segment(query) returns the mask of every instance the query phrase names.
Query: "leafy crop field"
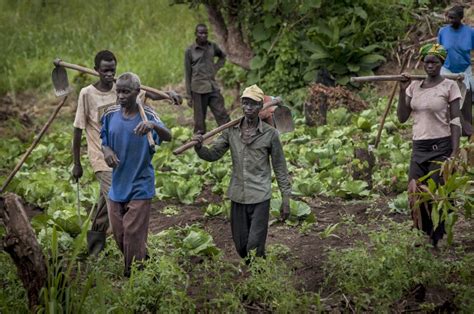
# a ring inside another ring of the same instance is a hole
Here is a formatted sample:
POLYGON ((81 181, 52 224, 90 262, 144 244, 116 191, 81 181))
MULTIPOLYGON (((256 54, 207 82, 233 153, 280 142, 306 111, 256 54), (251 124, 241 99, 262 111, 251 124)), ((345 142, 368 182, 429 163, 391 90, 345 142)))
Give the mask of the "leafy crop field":
MULTIPOLYGON (((411 151, 410 126, 398 124, 393 107, 386 122, 378 149, 373 150, 373 162, 364 159, 360 152, 368 152, 375 139, 379 120, 387 104, 387 99, 376 94, 373 85, 358 92, 368 106, 363 110, 353 113, 345 102, 329 109, 327 126, 307 127, 302 114, 302 104, 310 93, 306 87, 293 92, 290 104, 295 119, 296 131, 281 135, 293 187, 290 218, 284 223, 278 220, 280 196, 274 181, 266 259, 255 258, 248 266, 237 256, 231 236, 229 217, 230 201, 224 196, 230 180, 230 154, 215 163, 202 162, 192 150, 176 157, 171 152, 192 136, 192 110, 186 106, 177 107, 158 102, 151 102, 166 125, 172 129, 173 141, 160 146, 152 161, 156 172, 156 196, 153 200, 148 243, 148 258, 142 271, 134 268, 130 280, 123 277, 123 258, 110 235, 107 240, 107 248, 96 258, 86 256, 85 239, 99 189, 86 156, 85 139, 82 146, 84 174, 80 181, 80 213, 78 217, 76 186, 71 177, 72 161, 72 123, 77 91, 92 79, 74 74, 69 79, 76 90, 46 135, 9 186, 8 191, 16 193, 26 201, 27 214, 48 260, 48 284, 41 296, 40 313, 150 313, 161 312, 252 313, 265 312, 288 313, 353 312, 474 312, 474 227, 471 217, 473 168, 462 162, 455 163, 459 173, 451 176, 444 190, 430 189, 448 222, 449 244, 446 236, 435 251, 425 235, 412 228, 406 193, 408 165, 411 151)), ((4 180, 28 147, 57 102, 52 96, 49 76, 55 56, 91 67, 94 53, 104 47, 113 50, 119 56, 118 71, 135 70, 147 85, 181 89, 183 49, 192 41, 194 25, 206 19, 203 11, 189 9, 185 6, 169 6, 169 1, 77 1, 0 1, 0 38, 5 45, 0 52, 0 68, 5 74, 0 80, 0 183, 4 180)), ((0 313, 28 313, 26 295, 10 257, 3 250, 0 254, 0 313)), ((246 75, 228 64, 221 72, 225 89, 246 75)), ((269 58, 293 59, 284 54, 290 42, 283 39, 269 58)), ((351 11, 360 27, 365 24, 361 9, 341 7, 339 12, 351 11)), ((285 84, 275 73, 267 84, 285 84)), ((286 32, 281 38, 296 37, 297 32, 286 32)), ((461 146, 467 151, 472 149, 464 138, 461 146)), ((234 109, 231 118, 240 117, 240 109, 234 109)), ((384 23, 388 23, 389 12, 384 12, 384 23)), ((334 19, 334 28, 338 29, 341 22, 334 19)), ((292 45, 291 56, 299 53, 292 45)), ((282 63, 275 70, 286 70, 282 63)), ((6 233, 1 227, 0 238, 6 233)))
MULTIPOLYGON (((354 157, 354 149, 365 146, 375 137, 378 117, 386 104, 386 99, 370 96, 370 108, 359 113, 352 113, 341 107, 329 112, 328 125, 311 128, 304 125, 302 118, 296 118, 297 130, 282 136, 295 196, 291 204, 291 218, 283 224, 277 220, 279 197, 275 181, 268 245, 269 254, 267 260, 257 260, 249 266, 241 263, 233 246, 228 218, 229 202, 224 195, 229 182, 230 155, 213 164, 199 160, 192 150, 180 156, 174 156, 171 151, 191 136, 191 126, 175 126, 175 116, 191 114, 190 108, 155 105, 165 122, 172 127, 173 141, 160 147, 153 161, 156 171, 156 195, 151 219, 148 260, 144 271, 135 271, 129 281, 122 278, 122 259, 111 237, 106 250, 97 260, 85 257, 84 237, 87 225, 81 227, 76 213, 75 187, 70 177, 71 161, 70 148, 72 129, 68 119, 58 122, 34 152, 8 189, 39 207, 31 208, 32 222, 42 246, 53 250, 61 259, 50 267, 71 267, 68 305, 71 311, 84 312, 99 309, 121 312, 146 311, 211 311, 219 312, 274 311, 279 312, 340 310, 373 311, 433 310, 448 307, 469 312, 473 306, 471 297, 473 277, 471 266, 474 247, 472 225, 459 210, 460 219, 455 228, 453 245, 442 243, 441 250, 433 253, 424 236, 410 228, 408 208, 404 191, 410 147, 405 135, 409 128, 396 123, 394 114, 390 116, 376 157, 371 190, 365 181, 352 178, 357 169, 366 167, 354 157)), ((25 296, 8 256, 2 253, 2 291, 0 297, 2 311, 25 310, 25 296)), ((81 221, 88 221, 88 213, 94 205, 99 188, 89 167, 81 180, 81 221)), ((2 177, 11 169, 29 143, 16 138, 1 140, 2 162, 2 177)), ((45 310, 49 311, 58 298, 50 293, 45 298, 45 310)))

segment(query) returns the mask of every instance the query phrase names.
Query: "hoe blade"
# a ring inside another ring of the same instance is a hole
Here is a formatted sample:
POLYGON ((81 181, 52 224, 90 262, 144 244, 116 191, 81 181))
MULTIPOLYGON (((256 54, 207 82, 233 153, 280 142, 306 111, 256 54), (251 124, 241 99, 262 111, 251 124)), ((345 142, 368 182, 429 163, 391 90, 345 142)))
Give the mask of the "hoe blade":
POLYGON ((67 72, 66 72, 65 68, 58 66, 53 69, 52 74, 52 80, 55 93, 58 97, 64 96, 70 93, 71 89, 68 82, 67 72))
POLYGON ((294 131, 294 123, 292 118, 291 111, 288 107, 282 106, 278 106, 274 112, 273 117, 276 129, 281 133, 285 133, 294 131))

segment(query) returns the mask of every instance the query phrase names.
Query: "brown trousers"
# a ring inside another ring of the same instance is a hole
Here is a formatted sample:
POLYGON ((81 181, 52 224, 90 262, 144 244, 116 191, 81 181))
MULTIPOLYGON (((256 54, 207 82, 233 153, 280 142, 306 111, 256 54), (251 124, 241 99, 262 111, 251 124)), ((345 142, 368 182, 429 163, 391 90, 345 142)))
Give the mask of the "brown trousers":
POLYGON ((108 192, 109 192, 112 180, 112 172, 108 171, 100 171, 95 173, 95 175, 98 180, 100 184, 100 189, 99 196, 97 204, 97 209, 92 222, 91 230, 99 232, 106 232, 109 226, 109 220, 107 206, 108 192))
POLYGON ((228 114, 225 109, 223 96, 221 95, 219 91, 214 91, 210 93, 201 94, 192 92, 192 97, 194 116, 194 134, 198 133, 202 134, 206 133, 206 125, 205 121, 207 112, 207 107, 210 107, 211 111, 215 117, 216 121, 219 126, 226 123, 230 121, 230 118, 228 114))
POLYGON ((124 256, 125 271, 125 275, 129 275, 131 266, 133 261, 140 261, 145 259, 146 255, 146 246, 151 205, 151 200, 132 200, 128 202, 115 202, 109 199, 108 200, 110 222, 112 226, 114 238, 119 248, 122 252, 124 256))

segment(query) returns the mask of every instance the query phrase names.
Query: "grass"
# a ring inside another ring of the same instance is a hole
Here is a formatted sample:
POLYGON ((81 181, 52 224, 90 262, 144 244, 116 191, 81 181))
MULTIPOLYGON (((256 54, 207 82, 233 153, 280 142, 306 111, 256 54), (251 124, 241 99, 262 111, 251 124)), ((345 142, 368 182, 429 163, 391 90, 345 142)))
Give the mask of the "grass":
POLYGON ((2 46, 0 53, 0 71, 5 74, 0 78, 0 94, 8 92, 14 93, 29 89, 46 90, 51 87, 50 74, 53 68, 52 61, 58 57, 68 62, 93 67, 93 58, 99 50, 108 49, 114 52, 118 59, 118 73, 132 71, 137 73, 145 84, 158 87, 171 83, 177 83, 183 81, 183 62, 184 50, 193 40, 194 27, 197 23, 205 20, 205 16, 198 11, 191 11, 187 6, 181 5, 170 6, 167 0, 110 1, 106 0, 88 1, 77 0, 61 1, 42 0, 22 1, 0 0, 0 39, 2 46))

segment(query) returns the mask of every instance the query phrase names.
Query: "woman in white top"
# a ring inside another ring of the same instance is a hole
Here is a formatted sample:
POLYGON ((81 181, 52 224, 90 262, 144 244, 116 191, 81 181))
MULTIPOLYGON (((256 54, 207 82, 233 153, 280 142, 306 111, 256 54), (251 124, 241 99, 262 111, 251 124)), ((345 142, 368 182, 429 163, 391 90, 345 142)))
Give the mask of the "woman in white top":
MULTIPOLYGON (((411 115, 413 119, 413 149, 410 163, 408 192, 414 225, 425 232, 430 236, 432 243, 436 248, 438 242, 445 234, 444 223, 440 222, 438 227, 434 230, 431 218, 431 204, 424 203, 417 205, 414 195, 417 191, 420 184, 425 184, 426 180, 421 183, 417 180, 435 170, 440 169, 439 163, 456 154, 458 150, 461 131, 460 112, 460 106, 461 92, 456 82, 442 77, 440 72, 447 54, 443 46, 436 44, 429 44, 421 47, 420 54, 424 62, 424 69, 427 75, 426 79, 419 81, 406 81, 400 83, 400 92, 397 113, 398 118, 401 123, 406 122, 411 115)), ((443 184, 439 171, 429 176, 438 184, 443 184)))

